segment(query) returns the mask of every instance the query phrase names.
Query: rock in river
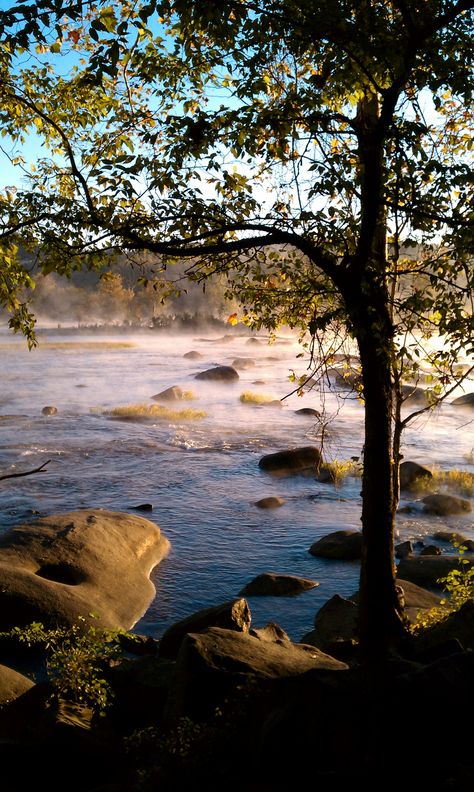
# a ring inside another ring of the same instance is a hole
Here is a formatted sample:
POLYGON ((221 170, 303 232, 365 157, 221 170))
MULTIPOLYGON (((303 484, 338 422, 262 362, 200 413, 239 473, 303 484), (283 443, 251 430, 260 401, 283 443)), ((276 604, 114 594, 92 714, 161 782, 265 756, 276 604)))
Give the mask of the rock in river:
POLYGON ((240 596, 293 596, 306 590, 311 589, 319 585, 316 581, 291 575, 285 575, 268 572, 258 575, 251 581, 239 592, 240 596))
POLYGON ((196 612, 169 627, 162 636, 159 646, 159 656, 171 659, 175 659, 185 636, 189 633, 199 633, 211 627, 219 627, 229 630, 233 630, 246 633, 250 630, 251 616, 249 607, 245 599, 241 598, 196 612))
POLYGON ((239 379, 239 374, 232 366, 217 366, 210 369, 208 369, 195 375, 195 379, 225 382, 231 382, 239 379))
POLYGON ((184 398, 184 394, 182 390, 179 386, 172 386, 159 393, 152 396, 151 398, 156 401, 160 402, 161 401, 169 402, 176 401, 182 401, 184 398))
POLYGON ((416 481, 422 479, 430 479, 433 477, 431 471, 415 462, 406 460, 400 464, 400 487, 405 488, 409 487, 416 481))
POLYGON ((474 392, 470 393, 467 393, 455 399, 451 404, 455 406, 467 406, 474 407, 474 392))
POLYGON ((40 518, 29 524, 19 525, 0 538, 0 629, 6 630, 40 620, 47 625, 61 624, 72 625, 80 616, 90 620, 90 613, 98 614, 93 623, 99 626, 128 629, 140 618, 154 595, 155 589, 149 578, 150 571, 169 551, 169 543, 155 524, 142 517, 98 509, 80 511, 40 518))
POLYGON ((264 471, 283 474, 299 473, 305 471, 316 471, 322 461, 321 454, 318 448, 311 446, 306 446, 281 451, 263 456, 259 461, 259 467, 264 471))
POLYGON ((325 536, 314 543, 309 550, 310 554, 321 557, 326 558, 348 560, 360 559, 362 548, 362 533, 354 530, 339 530, 325 536))
POLYGON ((434 514, 443 516, 453 514, 457 514, 465 512, 469 512, 473 509, 469 500, 443 493, 437 493, 429 495, 422 499, 424 506, 424 511, 429 514, 434 514))

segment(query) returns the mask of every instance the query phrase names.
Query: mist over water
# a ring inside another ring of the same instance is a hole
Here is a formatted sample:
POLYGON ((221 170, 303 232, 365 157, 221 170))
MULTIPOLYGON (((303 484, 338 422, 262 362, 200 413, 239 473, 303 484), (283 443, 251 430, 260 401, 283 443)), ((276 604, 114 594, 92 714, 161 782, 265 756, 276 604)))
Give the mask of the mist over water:
MULTIPOLYGON (((245 390, 279 400, 292 391, 289 373, 305 374, 306 362, 295 357, 302 350, 289 334, 269 345, 264 337, 253 341, 237 331, 221 336, 173 335, 144 330, 132 338, 121 334, 41 333, 39 349, 27 352, 24 342, 4 332, 1 336, 2 382, 0 393, 0 470, 5 473, 31 469, 51 459, 46 473, 0 482, 1 531, 39 515, 82 508, 102 508, 126 512, 139 504, 151 503, 154 510, 142 515, 156 522, 172 543, 171 554, 151 574, 158 594, 135 630, 158 636, 173 622, 201 608, 231 599, 257 574, 267 571, 299 575, 320 581, 321 586, 294 598, 248 598, 256 627, 275 620, 295 639, 312 628, 314 613, 333 593, 350 594, 358 587, 357 562, 331 562, 315 558, 306 551, 315 540, 334 529, 360 527, 360 480, 350 477, 338 488, 306 477, 276 478, 260 471, 257 463, 263 454, 300 445, 320 445, 320 423, 294 413, 300 407, 312 407, 333 417, 323 451, 326 459, 348 459, 361 454, 363 442, 363 407, 352 394, 333 388, 323 399, 318 389, 284 399, 282 407, 241 404, 239 397, 245 390), (193 392, 195 400, 170 404, 171 409, 198 409, 208 413, 204 419, 120 419, 107 414, 116 407, 135 404, 157 404, 150 397, 174 385, 193 392), (253 359, 254 365, 239 369, 240 380, 231 384, 194 380, 195 374, 217 364, 230 365, 237 357, 253 359), (261 510, 253 502, 272 494, 286 499, 281 509, 261 510), (58 414, 47 417, 40 411, 47 405, 57 406, 58 414), (182 356, 193 349, 203 356, 196 361, 182 356)), ((460 468, 474 472, 474 465, 466 461, 474 444, 473 413, 444 403, 435 413, 417 420, 404 434, 403 457, 443 469, 460 468)), ((472 513, 443 518, 416 513, 398 515, 400 539, 424 537, 444 527, 474 537, 472 513)), ((474 382, 465 385, 465 392, 474 390, 474 382)))

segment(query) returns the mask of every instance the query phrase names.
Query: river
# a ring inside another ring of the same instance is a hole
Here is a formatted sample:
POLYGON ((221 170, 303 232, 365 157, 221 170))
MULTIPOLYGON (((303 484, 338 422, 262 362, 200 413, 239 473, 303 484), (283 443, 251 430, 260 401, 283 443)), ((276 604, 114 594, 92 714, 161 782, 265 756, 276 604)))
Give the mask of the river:
MULTIPOLYGON (((323 399, 319 390, 287 396, 282 407, 243 404, 238 397, 246 390, 280 399, 292 391, 289 372, 306 373, 298 340, 285 336, 272 343, 229 331, 225 336, 171 335, 149 330, 127 337, 122 333, 64 332, 57 330, 40 332, 38 347, 29 353, 23 340, 1 331, 2 381, 0 396, 0 471, 7 473, 31 469, 50 459, 46 472, 0 483, 1 530, 42 515, 82 508, 101 508, 128 512, 141 503, 152 503, 153 511, 142 515, 156 522, 173 545, 169 556, 151 573, 157 596, 134 629, 158 637, 171 623, 199 609, 231 599, 256 575, 267 570, 319 580, 320 586, 293 598, 249 597, 255 627, 275 620, 296 640, 312 628, 315 611, 334 593, 348 595, 357 589, 359 563, 328 561, 311 556, 307 550, 317 538, 340 528, 360 528, 360 479, 349 476, 339 488, 307 477, 274 478, 258 469, 261 455, 292 446, 319 444, 320 422, 295 413, 300 407, 312 407, 332 416, 323 452, 329 460, 360 457, 363 441, 363 407, 354 396, 333 386, 323 399), (151 396, 174 384, 194 393, 194 400, 177 406, 205 411, 206 418, 191 420, 119 420, 106 413, 114 407, 139 403, 154 404, 151 396), (216 364, 230 365, 236 357, 251 358, 255 364, 239 371, 240 381, 228 384, 197 381, 193 375, 216 364), (255 507, 255 500, 274 494, 286 500, 280 508, 265 510, 255 507), (57 406, 57 415, 42 415, 44 405, 57 406), (183 356, 191 349, 203 355, 196 361, 183 356)), ((474 438, 472 413, 445 403, 428 417, 424 416, 405 431, 403 457, 425 464, 474 472, 472 453, 474 438)), ((434 530, 447 527, 474 538, 472 513, 443 518, 418 513, 398 514, 399 539, 428 537, 434 530)), ((472 381, 465 390, 474 390, 472 381)))

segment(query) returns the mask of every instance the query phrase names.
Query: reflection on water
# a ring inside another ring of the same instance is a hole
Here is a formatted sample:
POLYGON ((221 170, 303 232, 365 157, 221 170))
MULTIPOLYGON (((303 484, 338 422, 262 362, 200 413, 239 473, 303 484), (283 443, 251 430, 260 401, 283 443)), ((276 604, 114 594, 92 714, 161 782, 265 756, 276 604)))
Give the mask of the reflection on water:
MULTIPOLYGON (((2 345, 2 390, 0 394, 0 468, 4 473, 33 468, 51 459, 46 473, 1 483, 0 498, 3 530, 34 515, 88 507, 126 511, 143 502, 153 503, 153 512, 145 515, 158 523, 173 545, 170 556, 152 573, 158 595, 136 628, 158 636, 170 623, 198 609, 233 598, 252 577, 266 570, 319 579, 321 585, 294 598, 249 598, 255 622, 277 621, 296 639, 311 628, 315 611, 332 593, 351 594, 357 586, 358 566, 356 562, 330 562, 310 556, 307 550, 316 539, 328 531, 360 526, 360 481, 349 478, 339 489, 304 477, 274 478, 258 470, 259 456, 286 447, 319 443, 320 425, 311 417, 294 414, 299 407, 312 407, 333 416, 324 450, 327 459, 345 459, 361 455, 363 408, 352 396, 334 391, 321 400, 320 392, 310 391, 302 399, 294 394, 285 399, 282 408, 241 404, 239 394, 249 390, 279 399, 292 391, 288 376, 293 368, 304 374, 304 363, 295 357, 301 350, 292 342, 270 347, 265 343, 248 345, 246 337, 212 340, 182 336, 173 338, 154 334, 137 336, 129 345, 104 338, 96 346, 94 336, 81 336, 79 345, 56 335, 31 353, 5 333, 2 345), (194 421, 117 421, 100 412, 116 406, 151 402, 151 396, 175 384, 193 392, 196 399, 183 405, 206 411, 209 417, 194 421), (228 365, 238 357, 251 357, 256 365, 239 370, 240 381, 228 384, 196 381, 193 375, 216 364, 228 365), (286 499, 282 507, 267 511, 255 508, 254 501, 271 494, 286 499), (58 415, 44 417, 40 411, 47 403, 58 407, 58 415), (190 349, 202 353, 199 361, 183 357, 190 349)), ((469 415, 447 404, 405 432, 404 458, 445 468, 458 467, 474 470, 464 459, 474 444, 469 415)), ((399 527, 401 537, 428 535, 442 525, 473 535, 472 515, 438 518, 400 514, 399 527)))

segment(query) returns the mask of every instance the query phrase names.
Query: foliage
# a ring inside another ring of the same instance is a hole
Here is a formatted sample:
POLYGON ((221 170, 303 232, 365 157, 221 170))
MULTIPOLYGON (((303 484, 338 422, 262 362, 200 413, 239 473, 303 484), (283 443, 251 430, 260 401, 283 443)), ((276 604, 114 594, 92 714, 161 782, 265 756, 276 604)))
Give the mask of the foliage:
POLYGON ((337 487, 341 486, 346 478, 351 477, 360 477, 362 473, 361 465, 352 460, 332 460, 334 461, 325 463, 320 472, 328 471, 331 482, 337 487))
POLYGON ((156 404, 151 405, 145 404, 133 404, 129 405, 108 409, 97 410, 103 414, 117 418, 130 419, 157 419, 177 421, 184 420, 192 420, 201 419, 207 417, 207 413, 205 411, 188 408, 180 410, 175 410, 156 404))
MULTIPOLYGON (((394 576, 393 531, 401 431, 412 415, 401 417, 401 382, 429 365, 437 377, 432 390, 439 399, 455 388, 464 376, 454 365, 474 352, 472 241, 473 237, 472 158, 472 0, 425 0, 368 0, 349 2, 294 0, 227 0, 221 3, 190 3, 185 0, 152 0, 146 3, 67 4, 66 18, 56 18, 45 0, 0 14, 1 55, 0 121, 3 135, 19 146, 32 131, 41 138, 45 153, 25 175, 24 188, 2 193, 3 241, 36 253, 39 268, 67 275, 80 266, 99 267, 119 251, 148 252, 160 256, 159 273, 173 269, 177 260, 187 259, 186 277, 204 286, 209 276, 225 276, 229 294, 240 297, 245 323, 273 330, 282 323, 301 330, 315 366, 334 352, 333 339, 350 336, 359 347, 366 426, 363 481, 363 535, 374 551, 363 554, 361 569, 361 633, 371 647, 400 632, 394 576), (433 336, 443 338, 442 350, 431 343, 433 336)), ((23 271, 17 257, 7 265, 16 301, 23 271)))
POLYGON ((7 634, 22 643, 43 649, 46 654, 48 676, 54 687, 56 694, 74 703, 89 706, 100 715, 109 706, 113 693, 105 677, 105 671, 108 663, 122 654, 119 643, 119 632, 103 629, 87 624, 85 618, 79 617, 77 622, 69 627, 46 628, 42 623, 35 622, 26 627, 15 627, 7 634))
POLYGON ((432 467, 432 478, 422 476, 416 479, 409 485, 408 489, 413 492, 420 493, 438 491, 440 488, 455 492, 466 497, 472 496, 474 488, 474 474, 468 471, 457 469, 453 469, 444 471, 437 467, 432 467))
POLYGON ((276 400, 272 396, 249 391, 245 391, 240 394, 239 400, 244 404, 261 405, 270 404, 276 400))
POLYGON ((454 611, 458 610, 467 602, 474 600, 474 565, 464 557, 465 549, 462 545, 456 544, 459 554, 459 567, 450 571, 446 577, 439 579, 438 583, 442 585, 447 594, 447 598, 442 600, 439 605, 434 607, 427 611, 420 611, 412 630, 416 634, 444 620, 454 611))

